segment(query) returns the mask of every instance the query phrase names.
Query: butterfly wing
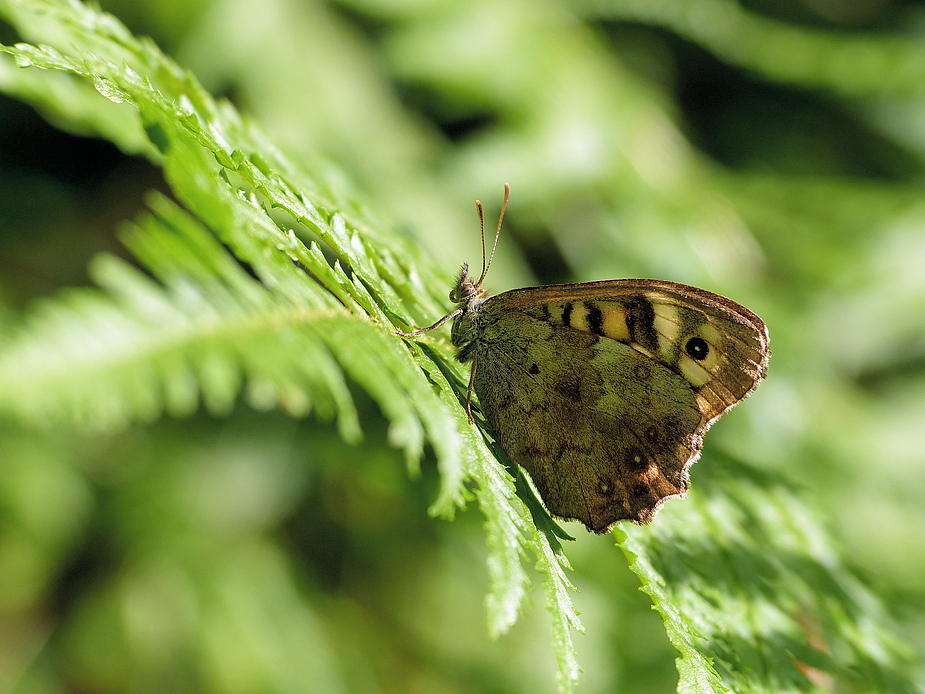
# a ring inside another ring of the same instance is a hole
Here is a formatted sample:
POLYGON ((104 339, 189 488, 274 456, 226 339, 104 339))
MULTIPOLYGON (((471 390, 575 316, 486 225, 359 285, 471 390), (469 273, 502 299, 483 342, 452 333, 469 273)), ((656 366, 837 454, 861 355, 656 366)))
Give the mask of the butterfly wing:
POLYGON ((764 377, 770 355, 767 326, 756 314, 726 297, 691 286, 661 280, 629 279, 566 285, 556 285, 516 290, 492 297, 503 301, 504 309, 537 317, 557 326, 573 328, 627 344, 683 375, 697 394, 698 404, 705 418, 707 426, 754 390, 764 377))
POLYGON ((687 469, 699 456, 704 431, 721 415, 752 391, 763 377, 769 354, 766 326, 754 313, 721 296, 685 285, 653 280, 619 280, 615 281, 518 289, 490 298, 458 320, 473 323, 460 331, 473 337, 468 349, 475 361, 473 387, 501 445, 516 462, 527 469, 551 513, 561 517, 578 519, 593 531, 604 532, 620 519, 648 523, 666 498, 683 495, 688 487, 687 469))

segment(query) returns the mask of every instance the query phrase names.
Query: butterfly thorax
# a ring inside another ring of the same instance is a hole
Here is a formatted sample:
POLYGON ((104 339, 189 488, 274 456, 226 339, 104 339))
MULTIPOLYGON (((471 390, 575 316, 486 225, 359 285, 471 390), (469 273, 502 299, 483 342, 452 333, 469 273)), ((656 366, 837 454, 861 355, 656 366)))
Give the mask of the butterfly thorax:
POLYGON ((482 288, 481 282, 474 282, 468 274, 468 263, 462 266, 453 289, 449 295, 450 300, 457 304, 459 313, 454 320, 451 335, 452 344, 457 348, 456 358, 461 362, 471 361, 474 343, 478 333, 478 321, 479 307, 488 296, 488 291, 482 288))

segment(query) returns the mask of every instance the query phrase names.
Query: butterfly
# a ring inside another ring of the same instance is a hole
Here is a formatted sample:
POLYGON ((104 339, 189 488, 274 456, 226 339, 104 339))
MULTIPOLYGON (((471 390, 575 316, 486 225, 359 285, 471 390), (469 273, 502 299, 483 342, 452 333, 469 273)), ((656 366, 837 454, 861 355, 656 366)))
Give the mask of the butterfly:
POLYGON ((591 532, 606 533, 620 520, 648 524, 667 498, 684 497, 689 487, 689 468, 701 455, 703 434, 719 417, 752 392, 765 376, 770 355, 768 328, 756 314, 728 298, 698 288, 663 280, 627 279, 521 288, 492 296, 482 286, 495 251, 511 189, 507 184, 493 248, 486 264, 482 205, 476 201, 482 229, 483 271, 475 282, 464 263, 448 298, 458 307, 430 327, 399 335, 413 338, 453 320, 451 336, 458 361, 472 364, 465 407, 472 422, 472 391, 498 442, 511 459, 527 471, 551 515, 581 521, 591 532))

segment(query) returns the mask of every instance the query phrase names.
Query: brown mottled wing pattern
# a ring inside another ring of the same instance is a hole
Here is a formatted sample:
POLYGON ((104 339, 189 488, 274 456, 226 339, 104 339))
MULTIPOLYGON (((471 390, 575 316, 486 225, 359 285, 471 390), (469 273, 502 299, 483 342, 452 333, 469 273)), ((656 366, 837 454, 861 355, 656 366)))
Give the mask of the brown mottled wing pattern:
POLYGON ((648 523, 666 498, 683 495, 688 487, 688 468, 699 457, 704 432, 717 418, 751 392, 763 378, 769 355, 767 329, 758 316, 724 297, 692 287, 657 280, 620 280, 594 283, 527 288, 491 297, 458 318, 462 333, 472 337, 466 351, 475 359, 474 391, 500 443, 513 460, 527 469, 551 514, 577 519, 596 532, 605 532, 619 519, 648 523))

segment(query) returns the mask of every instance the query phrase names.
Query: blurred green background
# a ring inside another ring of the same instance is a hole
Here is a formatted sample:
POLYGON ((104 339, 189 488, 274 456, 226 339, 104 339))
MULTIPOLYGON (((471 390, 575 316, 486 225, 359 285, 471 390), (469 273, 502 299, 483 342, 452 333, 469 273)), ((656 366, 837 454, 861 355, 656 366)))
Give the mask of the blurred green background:
MULTIPOLYGON (((329 170, 388 223, 420 239, 449 274, 464 260, 479 261, 475 198, 495 217, 505 181, 513 186, 504 235, 487 284, 496 292, 526 284, 655 276, 702 286, 746 304, 768 322, 774 351, 768 382, 710 432, 706 443, 790 479, 840 544, 850 564, 885 600, 912 647, 925 653, 925 147, 925 4, 884 0, 522 2, 235 0, 108 1, 100 3, 138 34, 148 35, 209 88, 252 116, 288 152, 329 170)), ((345 445, 329 425, 240 409, 227 419, 164 420, 104 437, 27 429, 0 420, 0 692, 555 692, 548 619, 539 594, 510 635, 491 642, 485 629, 486 552, 479 510, 471 506, 452 523, 427 516, 439 482, 431 461, 420 479, 408 479, 402 455, 386 446, 386 423, 365 395, 355 388, 366 439, 361 446, 345 445)), ((115 231, 144 208, 144 192, 165 186, 157 168, 102 141, 63 131, 21 102, 0 96, 0 330, 65 287, 87 284, 86 263, 100 250, 123 254, 115 231)), ((670 692, 676 687, 675 652, 614 542, 569 525, 577 540, 566 547, 586 635, 577 637, 583 692, 670 692)), ((0 41, 18 40, 10 27, 0 24, 0 41)))

